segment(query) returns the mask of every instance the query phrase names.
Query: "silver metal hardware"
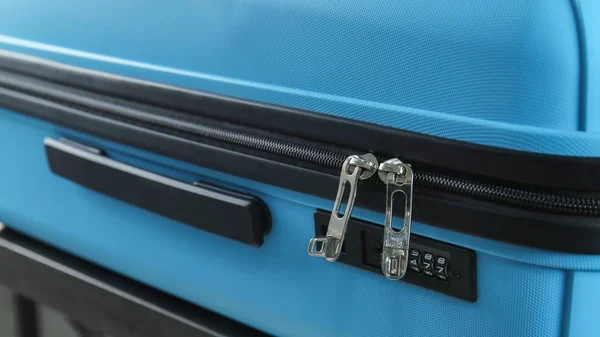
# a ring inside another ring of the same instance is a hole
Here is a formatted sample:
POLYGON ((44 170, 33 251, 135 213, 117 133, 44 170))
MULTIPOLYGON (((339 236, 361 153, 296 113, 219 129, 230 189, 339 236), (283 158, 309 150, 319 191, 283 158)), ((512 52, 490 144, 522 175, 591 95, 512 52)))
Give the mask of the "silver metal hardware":
POLYGON ((412 208, 413 180, 413 172, 410 166, 402 162, 397 157, 383 162, 379 166, 378 174, 380 178, 386 185, 386 205, 383 244, 381 265, 383 273, 388 279, 395 280, 401 279, 406 274, 410 236, 412 208), (394 194, 400 191, 405 197, 404 220, 403 228, 400 230, 396 230, 392 227, 394 194))
POLYGON ((102 155, 103 154, 102 150, 89 146, 64 138, 59 138, 58 141, 62 143, 82 150, 98 155, 102 155))
POLYGON ((339 258, 347 227, 347 224, 352 212, 357 191, 357 183, 359 179, 363 180, 369 178, 374 175, 377 170, 378 162, 375 156, 371 154, 366 154, 361 156, 355 155, 350 156, 344 161, 341 172, 337 194, 325 237, 315 237, 310 240, 308 247, 308 252, 310 256, 322 257, 330 262, 334 262, 339 258), (345 211, 343 215, 339 214, 346 185, 349 185, 350 189, 345 211))

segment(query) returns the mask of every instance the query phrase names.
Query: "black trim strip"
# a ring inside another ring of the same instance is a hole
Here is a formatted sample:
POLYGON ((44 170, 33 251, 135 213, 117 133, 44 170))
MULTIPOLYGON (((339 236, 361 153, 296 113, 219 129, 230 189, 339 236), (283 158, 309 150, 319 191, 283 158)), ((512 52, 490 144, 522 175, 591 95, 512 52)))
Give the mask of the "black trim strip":
POLYGON ((188 184, 133 167, 54 139, 46 138, 44 142, 48 162, 52 172, 81 185, 131 204, 200 229, 244 243, 256 246, 262 245, 264 236, 271 226, 270 216, 267 206, 256 197, 204 184, 201 186, 188 184))
MULTIPOLYGON (((338 183, 338 175, 288 163, 284 163, 208 143, 202 143, 186 135, 179 136, 99 115, 97 111, 89 112, 72 105, 0 87, 0 105, 12 110, 27 114, 104 138, 209 168, 268 184, 329 199, 333 199, 338 183)), ((566 216, 523 210, 443 193, 419 189, 415 196, 413 217, 415 221, 479 236, 540 248, 570 252, 596 254, 600 253, 600 222, 598 218, 579 216, 566 216)), ((233 117, 245 110, 248 118, 269 123, 271 119, 259 117, 283 111, 301 132, 310 132, 302 122, 303 116, 312 123, 324 119, 330 130, 340 127, 364 128, 366 135, 380 127, 310 114, 291 111, 289 115, 281 108, 247 103, 176 89, 166 89, 165 95, 182 95, 181 102, 196 102, 198 109, 213 111, 211 107, 227 116, 231 110, 233 117)), ((371 184, 362 184, 355 205, 381 212, 385 203, 382 187, 371 184)), ((580 179, 579 184, 589 184, 588 188, 597 187, 600 180, 585 180, 600 175, 599 158, 574 158, 583 164, 572 173, 582 171, 570 179, 580 179), (584 174, 588 169, 590 174, 584 174)), ((552 158, 568 158, 552 156, 530 155, 540 159, 538 170, 530 174, 538 176, 556 174, 556 166, 550 165, 552 158), (542 170, 543 165, 549 165, 542 170)), ((135 87, 134 82, 142 86, 140 90, 159 90, 162 86, 123 79, 125 84, 135 87)), ((346 141, 357 142, 378 140, 379 135, 385 139, 386 134, 370 134, 376 138, 347 137, 346 141)), ((446 147, 451 152, 453 141, 431 149, 435 153, 446 147)), ((476 163, 480 159, 474 151, 465 163, 476 163)), ((523 166, 520 161, 505 171, 512 172, 523 166)), ((388 136, 395 137, 404 132, 385 129, 389 131, 388 136)), ((149 95, 150 103, 155 102, 161 94, 149 95)), ((100 81, 115 78, 105 75, 98 75, 100 81)), ((562 171, 559 179, 547 180, 556 182, 567 176, 562 171)), ((90 83, 95 83, 96 75, 91 75, 90 83)), ((426 137, 411 134, 425 142, 426 137)), ((59 66, 57 75, 69 74, 61 72, 59 66)), ((480 150, 493 149, 474 146, 480 150)), ((318 127, 319 135, 324 128, 318 127)), ((288 121, 287 117, 280 119, 288 121)))
MULTIPOLYGON (((35 116, 105 138, 193 163, 212 169, 305 193, 331 199, 337 188, 338 180, 336 176, 292 165, 284 164, 249 155, 195 142, 132 125, 86 113, 82 111, 0 88, 0 100, 17 111, 26 111, 35 116)), ((441 193, 430 194, 422 191, 416 195, 413 208, 414 220, 432 225, 517 244, 569 252, 596 254, 600 253, 600 222, 597 218, 585 217, 571 217, 520 210, 500 205, 482 202, 441 193)), ((361 192, 357 196, 356 205, 378 211, 383 211, 385 193, 381 193, 381 186, 363 184, 360 188, 361 192)))
POLYGON ((0 231, 0 283, 15 291, 36 301, 54 308, 90 328, 115 336, 142 337, 185 336, 209 336, 213 337, 238 336, 267 336, 266 334, 235 321, 171 296, 65 253, 5 228, 0 231))
MULTIPOLYGON (((76 88, 183 112, 217 119, 348 148, 354 148, 400 158, 404 160, 459 172, 524 184, 587 191, 600 190, 600 158, 550 155, 511 150, 446 139, 332 116, 236 99, 82 69, 6 51, 0 51, 0 69, 67 85, 76 88)), ((0 85, 6 87, 6 83, 0 77, 0 85)))
POLYGON ((21 337, 40 337, 39 316, 38 308, 34 302, 20 294, 15 294, 13 303, 16 316, 17 325, 16 328, 16 336, 21 337))

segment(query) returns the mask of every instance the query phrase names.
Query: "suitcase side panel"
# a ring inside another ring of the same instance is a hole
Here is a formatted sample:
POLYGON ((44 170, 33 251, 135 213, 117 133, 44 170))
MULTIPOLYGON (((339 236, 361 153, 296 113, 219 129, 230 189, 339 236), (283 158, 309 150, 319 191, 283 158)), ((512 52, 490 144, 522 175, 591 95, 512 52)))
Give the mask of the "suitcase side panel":
POLYGON ((133 3, 115 4, 95 4, 93 9, 82 3, 65 1, 60 6, 14 2, 2 13, 0 45, 6 49, 21 51, 80 66, 254 100, 290 106, 464 141, 536 152, 590 156, 599 155, 598 138, 579 133, 579 47, 576 21, 570 1, 512 1, 495 4, 488 2, 474 4, 461 1, 450 6, 445 2, 382 2, 374 6, 355 1, 339 7, 318 2, 266 2, 203 4, 195 2, 150 6, 133 3), (178 25, 163 24, 168 13, 178 18, 178 25), (144 16, 129 16, 144 7, 144 16), (72 24, 81 28, 71 32, 72 24))
POLYGON ((592 0, 579 0, 586 42, 585 50, 586 48, 587 86, 587 92, 586 121, 585 130, 593 132, 600 132, 600 96, 598 93, 600 86, 600 21, 597 19, 600 12, 600 2, 592 0))
MULTIPOLYGON (((436 331, 452 335, 529 336, 533 335, 558 336, 561 332, 566 274, 565 269, 578 268, 600 269, 600 258, 550 253, 472 238, 461 234, 448 237, 448 232, 419 224, 414 225, 414 232, 477 250, 479 296, 477 303, 470 303, 407 284, 388 281, 381 276, 340 264, 332 264, 308 257, 305 246, 314 232, 312 215, 315 208, 329 208, 331 202, 231 177, 106 142, 26 117, 3 111, 0 138, 1 144, 15 144, 14 148, 0 147, 0 155, 8 159, 0 168, 3 192, 0 196, 0 217, 14 228, 116 271, 278 336, 396 334, 400 332, 415 336, 436 331), (88 190, 51 174, 45 161, 42 138, 65 136, 91 139, 108 148, 115 159, 185 181, 201 177, 252 192, 267 203, 273 215, 273 228, 261 248, 251 247, 185 226, 88 190)), ((380 216, 358 209, 357 216, 380 224, 380 216)))
POLYGON ((565 335, 574 337, 592 336, 598 334, 598 317, 600 317, 600 283, 600 273, 596 272, 589 272, 577 271, 571 273, 569 282, 572 288, 572 292, 568 304, 567 318, 568 322, 566 327, 565 335))

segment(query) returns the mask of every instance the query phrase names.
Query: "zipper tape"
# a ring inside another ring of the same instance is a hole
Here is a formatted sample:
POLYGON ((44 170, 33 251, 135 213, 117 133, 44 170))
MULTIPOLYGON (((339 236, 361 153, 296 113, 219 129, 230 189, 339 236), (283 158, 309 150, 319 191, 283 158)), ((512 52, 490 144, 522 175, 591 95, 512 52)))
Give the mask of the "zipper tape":
MULTIPOLYGON (((506 181, 547 187, 588 191, 600 191, 600 157, 576 157, 560 155, 539 154, 474 144, 427 135, 316 113, 237 99, 151 82, 75 67, 22 54, 0 50, 0 69, 4 69, 0 76, 0 86, 8 88, 30 81, 39 81, 43 88, 57 87, 77 89, 90 93, 97 93, 106 98, 119 98, 169 110, 183 112, 192 116, 201 115, 232 123, 330 144, 398 157, 407 161, 467 174, 473 174, 506 181), (397 144, 402 144, 402 150, 399 154, 397 144)), ((356 151, 347 153, 342 159, 356 151)))
MULTIPOLYGON (((301 140, 295 142, 268 137, 231 129, 208 123, 197 122, 171 116, 165 113, 157 114, 138 108, 132 108, 118 104, 118 100, 106 101, 99 99, 90 99, 78 91, 47 88, 38 83, 21 83, 20 88, 28 88, 35 93, 70 102, 107 113, 115 117, 150 124, 169 129, 188 133, 226 143, 291 158, 299 161, 336 169, 340 169, 348 153, 348 149, 335 150, 331 147, 301 140)), ((447 174, 423 171, 417 171, 415 178, 416 185, 478 199, 531 210, 569 215, 600 216, 600 197, 563 195, 491 184, 451 176, 447 174)))
MULTIPOLYGON (((326 150, 329 155, 326 163, 307 163, 304 155, 288 156, 285 147, 277 147, 281 152, 258 149, 201 136, 193 132, 173 129, 165 126, 118 116, 110 109, 106 109, 109 103, 122 109, 128 109, 152 114, 165 110, 164 105, 175 103, 167 98, 161 108, 128 101, 117 97, 135 96, 148 90, 155 94, 149 101, 158 101, 177 93, 186 104, 204 102, 196 110, 218 112, 227 117, 240 115, 242 105, 259 116, 263 113, 275 115, 287 109, 245 102, 148 83, 95 73, 91 75, 86 71, 67 69, 37 61, 33 67, 40 79, 8 72, 12 77, 0 77, 0 105, 13 110, 108 139, 227 173, 296 191, 330 199, 338 182, 330 173, 340 169, 349 151, 337 151, 334 146, 326 145, 317 148, 326 150), (86 100, 76 102, 65 96, 59 97, 46 88, 75 92, 86 100), (81 84, 87 79, 91 84, 75 88, 44 80, 43 76, 81 84), (115 97, 107 94, 120 89, 124 91, 115 97), (233 113, 219 110, 223 106, 229 107, 233 113), (18 89, 15 82, 27 83, 18 89), (83 89, 94 87, 94 93, 83 89), (165 90, 165 96, 157 95, 165 90), (35 80, 38 85, 29 85, 35 80), (139 92, 133 89, 142 86, 139 92)), ((413 219, 420 222, 503 241, 555 250, 590 253, 599 252, 600 226, 598 218, 590 216, 598 212, 596 196, 576 191, 597 189, 598 181, 592 179, 597 159, 581 158, 569 162, 574 168, 570 173, 584 171, 591 174, 580 174, 572 186, 572 175, 562 174, 567 180, 553 179, 573 190, 563 195, 559 191, 522 188, 514 184, 507 186, 455 177, 445 172, 431 172, 419 169, 417 164, 413 162, 415 191, 413 207, 413 219)), ((382 212, 385 201, 380 180, 371 178, 370 183, 360 182, 360 192, 356 199, 356 205, 382 212)), ((348 145, 364 142, 365 147, 379 153, 372 139, 346 135, 348 145)), ((543 174, 550 174, 557 168, 565 168, 565 157, 543 156, 542 164, 555 158, 558 166, 550 166, 543 174)), ((409 159, 420 147, 412 148, 413 140, 408 139, 402 146, 402 153, 405 148, 409 159)), ((334 119, 343 130, 348 127, 348 120, 334 119)), ((313 147, 314 141, 300 141, 304 149, 313 147)), ((295 144, 292 137, 283 135, 280 141, 295 144)), ((307 120, 324 119, 330 121, 327 117, 315 117, 306 112, 307 120)), ((197 114, 184 121, 192 124, 198 118, 197 114)), ((439 151, 432 147, 432 152, 423 152, 428 157, 439 151)), ((216 126, 229 131, 227 122, 216 126)), ((371 130, 372 125, 360 124, 366 130, 371 130)), ((251 116, 255 123, 262 122, 257 116, 251 116)), ((21 72, 23 63, 14 68, 21 72)), ((295 118, 303 115, 290 112, 295 118)), ((301 126, 299 133, 308 132, 301 126)), ((265 145, 262 138, 256 143, 265 145)), ((523 170, 520 164, 515 171, 523 170)), ((497 154, 497 148, 489 153, 497 154)), ((173 111, 173 116, 182 112, 173 111)), ((236 125, 233 131, 240 132, 236 125)), ((266 124, 275 123, 270 119, 266 124)))
MULTIPOLYGON (((335 176, 323 171, 318 171, 297 165, 285 163, 204 143, 189 136, 185 138, 154 130, 149 126, 134 124, 96 115, 89 112, 10 90, 0 88, 0 102, 10 109, 93 135, 225 173, 298 192, 329 199, 339 182, 335 176)), ((420 187, 414 197, 412 220, 427 224, 491 239, 522 245, 566 252, 589 254, 600 254, 600 223, 596 217, 570 216, 525 210, 420 187)), ((380 212, 384 211, 385 195, 382 191, 383 186, 361 182, 361 193, 356 197, 355 205, 380 212)), ((79 136, 66 130, 64 136, 77 140, 79 136)), ((94 146, 94 141, 83 142, 94 146)))

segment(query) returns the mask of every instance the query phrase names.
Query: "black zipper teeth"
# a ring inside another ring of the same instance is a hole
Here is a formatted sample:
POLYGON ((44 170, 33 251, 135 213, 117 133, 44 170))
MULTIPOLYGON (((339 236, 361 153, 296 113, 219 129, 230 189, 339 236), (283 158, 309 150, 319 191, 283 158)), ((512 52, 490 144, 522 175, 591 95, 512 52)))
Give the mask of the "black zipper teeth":
MULTIPOLYGON (((415 176, 415 187, 433 189, 468 197, 520 208, 544 212, 574 215, 596 216, 600 215, 600 199, 587 196, 582 197, 566 196, 542 192, 537 192, 468 180, 437 173, 422 171, 416 171, 415 176)), ((299 160, 329 168, 340 169, 348 154, 329 149, 323 148, 313 144, 309 145, 279 140, 272 138, 224 128, 217 126, 197 123, 181 120, 166 116, 160 116, 130 109, 123 109, 120 114, 125 117, 147 122, 217 140, 299 160)))
MULTIPOLYGON (((33 88, 33 93, 45 95, 51 92, 51 97, 62 97, 65 101, 128 119, 194 134, 199 136, 277 155, 328 168, 339 170, 349 154, 362 154, 362 152, 337 147, 325 146, 304 140, 287 141, 230 129, 201 121, 193 121, 185 117, 179 117, 169 112, 146 112, 144 106, 133 107, 104 100, 82 100, 80 95, 42 85, 33 88)), ((540 192, 469 180, 435 172, 428 172, 424 170, 415 170, 415 189, 426 188, 530 210, 569 215, 600 216, 600 198, 592 196, 568 196, 554 193, 540 192)), ((18 90, 23 90, 22 82, 11 83, 18 90)), ((369 180, 376 184, 384 185, 376 176, 369 180)))
POLYGON ((534 210, 544 212, 572 215, 595 216, 600 215, 600 199, 588 196, 584 197, 565 196, 556 194, 540 192, 534 192, 521 189, 490 184, 472 181, 440 174, 428 172, 415 172, 415 187, 425 187, 451 193, 459 194, 464 196, 520 208, 534 210))
POLYGON ((123 108, 118 105, 108 103, 110 106, 110 113, 118 115, 125 118, 152 124, 167 128, 173 129, 224 142, 287 157, 322 166, 341 169, 343 163, 348 154, 343 153, 319 147, 315 145, 309 145, 291 142, 229 129, 213 125, 189 121, 168 116, 159 115, 129 108, 123 108))
MULTIPOLYGON (((515 207, 545 212, 572 215, 599 216, 600 212, 600 199, 592 197, 575 197, 532 191, 478 182, 436 173, 417 171, 415 175, 415 186, 419 188, 423 187, 515 207)), ((216 140, 221 141, 291 158, 326 167, 340 169, 348 154, 342 153, 312 145, 300 144, 228 129, 212 125, 201 124, 143 112, 132 109, 122 109, 120 114, 125 117, 180 130, 216 140)))

